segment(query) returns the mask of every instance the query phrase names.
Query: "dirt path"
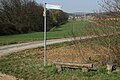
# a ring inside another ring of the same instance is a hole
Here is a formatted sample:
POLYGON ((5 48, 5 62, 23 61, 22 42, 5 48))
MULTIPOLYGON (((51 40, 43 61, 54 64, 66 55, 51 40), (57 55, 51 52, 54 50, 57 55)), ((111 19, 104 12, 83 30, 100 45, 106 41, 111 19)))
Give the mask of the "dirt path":
MULTIPOLYGON (((14 44, 10 45, 0 46, 0 56, 6 55, 10 53, 21 51, 27 49, 35 48, 40 47, 44 45, 43 42, 44 41, 36 41, 32 42, 24 43, 18 44, 14 44)), ((69 38, 64 38, 62 39, 57 39, 51 40, 47 40, 47 45, 58 43, 67 42, 68 41, 72 41, 75 39, 69 38)), ((76 40, 89 39, 90 38, 97 37, 95 36, 85 36, 87 37, 83 37, 79 38, 81 37, 76 37, 75 41, 76 40)))

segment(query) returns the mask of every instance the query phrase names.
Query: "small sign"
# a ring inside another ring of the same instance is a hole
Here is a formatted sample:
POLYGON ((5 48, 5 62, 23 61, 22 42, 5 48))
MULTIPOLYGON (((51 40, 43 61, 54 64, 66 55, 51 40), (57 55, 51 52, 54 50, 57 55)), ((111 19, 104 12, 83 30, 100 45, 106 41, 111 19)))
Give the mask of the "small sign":
POLYGON ((58 5, 56 5, 46 4, 46 8, 49 9, 55 9, 62 10, 62 6, 58 5))

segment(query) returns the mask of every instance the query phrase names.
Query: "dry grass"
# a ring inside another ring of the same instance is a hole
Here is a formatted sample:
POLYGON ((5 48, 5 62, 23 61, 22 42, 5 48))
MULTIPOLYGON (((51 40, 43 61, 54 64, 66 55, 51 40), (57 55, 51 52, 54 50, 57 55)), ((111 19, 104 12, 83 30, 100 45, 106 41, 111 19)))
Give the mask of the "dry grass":
MULTIPOLYGON (((101 63, 103 64, 104 61, 104 64, 109 56, 107 54, 107 48, 104 47, 99 45, 100 46, 95 45, 97 46, 93 45, 95 46, 87 46, 81 47, 81 50, 80 50, 76 48, 74 47, 76 46, 71 45, 73 46, 68 46, 60 47, 56 48, 52 47, 47 48, 47 62, 61 61, 64 62, 78 62, 83 63, 88 62, 86 63, 93 62, 98 62, 98 64, 101 63), (84 60, 82 57, 82 56, 85 58, 84 60)), ((38 49, 28 50, 25 51, 26 55, 29 53, 32 55, 39 55, 41 61, 43 61, 43 59, 44 55, 43 57, 44 52, 43 49, 42 49, 36 48, 38 49)))
POLYGON ((106 58, 108 58, 107 54, 105 53, 107 53, 107 49, 105 47, 101 46, 93 46, 95 47, 88 46, 81 48, 81 50, 78 49, 73 47, 74 46, 69 46, 71 47, 64 47, 48 50, 47 51, 47 60, 51 62, 55 61, 70 62, 78 62, 83 63, 88 62, 86 63, 95 62, 103 63, 104 62, 105 64, 106 58), (82 57, 83 55, 84 59, 82 57))

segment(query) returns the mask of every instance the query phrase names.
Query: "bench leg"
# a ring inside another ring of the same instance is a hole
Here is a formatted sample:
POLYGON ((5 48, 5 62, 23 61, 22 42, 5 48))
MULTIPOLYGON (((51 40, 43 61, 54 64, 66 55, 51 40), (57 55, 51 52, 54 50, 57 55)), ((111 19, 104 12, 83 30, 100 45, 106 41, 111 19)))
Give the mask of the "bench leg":
POLYGON ((61 65, 56 65, 56 69, 57 67, 58 72, 62 71, 62 69, 61 65))
POLYGON ((88 72, 88 68, 84 67, 82 69, 83 72, 88 72))
POLYGON ((109 65, 107 65, 108 74, 112 73, 113 69, 113 66, 109 65))

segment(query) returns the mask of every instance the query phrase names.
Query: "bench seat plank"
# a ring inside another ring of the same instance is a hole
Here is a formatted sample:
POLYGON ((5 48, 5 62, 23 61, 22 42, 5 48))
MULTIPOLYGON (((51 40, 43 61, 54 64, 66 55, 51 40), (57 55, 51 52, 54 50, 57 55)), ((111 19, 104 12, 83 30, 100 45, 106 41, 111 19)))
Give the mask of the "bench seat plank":
POLYGON ((85 67, 92 68, 93 66, 93 64, 89 63, 84 63, 86 64, 80 63, 70 63, 58 62, 54 62, 54 64, 59 65, 61 65, 63 67, 69 66, 78 67, 85 67))

